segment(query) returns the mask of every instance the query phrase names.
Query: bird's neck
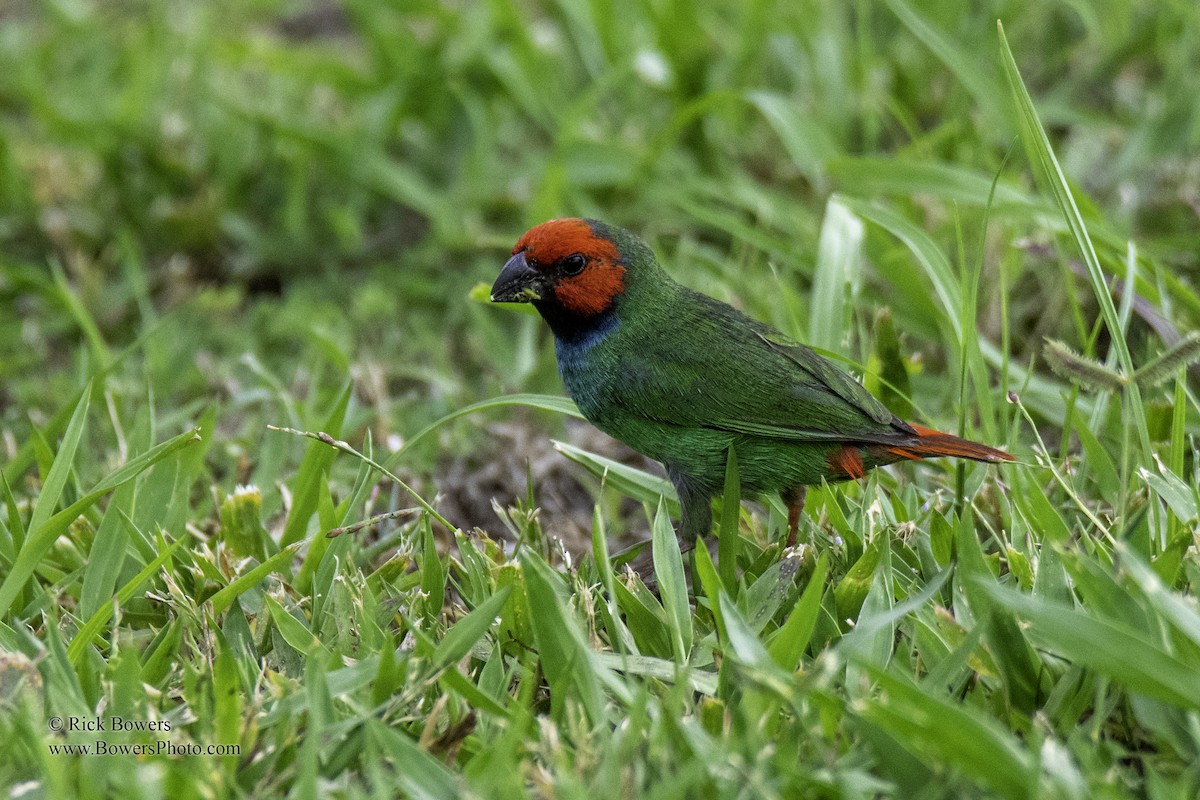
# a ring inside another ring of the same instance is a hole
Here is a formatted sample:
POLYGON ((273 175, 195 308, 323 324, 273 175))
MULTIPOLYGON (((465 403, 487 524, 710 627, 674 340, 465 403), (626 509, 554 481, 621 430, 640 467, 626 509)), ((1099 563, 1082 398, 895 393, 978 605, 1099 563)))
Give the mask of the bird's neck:
POLYGON ((587 347, 597 342, 617 325, 616 303, 600 313, 585 318, 575 314, 569 313, 556 304, 543 304, 535 303, 535 306, 550 328, 560 346, 575 347, 587 347))

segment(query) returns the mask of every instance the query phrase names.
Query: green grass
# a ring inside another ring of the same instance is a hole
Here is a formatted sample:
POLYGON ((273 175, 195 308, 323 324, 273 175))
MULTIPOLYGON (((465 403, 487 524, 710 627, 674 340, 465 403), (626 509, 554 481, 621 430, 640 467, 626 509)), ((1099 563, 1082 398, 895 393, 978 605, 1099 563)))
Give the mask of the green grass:
POLYGON ((1200 46, 1200 10, 1191 3, 995 4, 974 12, 949 3, 512 3, 98 3, 60 1, 8 10, 0 30, 0 745, 0 788, 27 797, 484 797, 1191 798, 1200 794, 1200 517, 1199 285, 1200 110, 1189 91, 1200 46), (531 224, 565 213, 597 216, 643 234, 682 282, 732 302, 843 361, 899 414, 1008 448, 1022 463, 997 467, 934 462, 877 472, 861 483, 812 488, 799 549, 783 552, 785 512, 777 500, 741 503, 733 462, 717 512, 717 551, 678 552, 670 484, 575 425, 541 321, 484 302, 512 240, 531 224), (625 571, 627 540, 647 538, 656 591, 625 571), (154 723, 158 730, 113 730, 116 718, 154 723), (70 730, 100 718, 107 731, 70 730))

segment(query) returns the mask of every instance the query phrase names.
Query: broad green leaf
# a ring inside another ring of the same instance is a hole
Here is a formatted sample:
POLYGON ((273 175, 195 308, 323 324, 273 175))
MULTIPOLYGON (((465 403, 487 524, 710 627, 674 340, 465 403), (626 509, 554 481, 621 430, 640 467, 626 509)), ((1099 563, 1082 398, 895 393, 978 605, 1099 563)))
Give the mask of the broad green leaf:
POLYGON ((461 785, 461 779, 441 762, 422 749, 407 736, 389 725, 371 718, 367 723, 369 732, 381 750, 395 765, 394 775, 406 795, 417 800, 442 800, 464 796, 461 785))
POLYGON ((439 683, 446 688, 462 697, 472 708, 484 711, 500 719, 511 719, 514 715, 501 704, 501 700, 486 692, 456 669, 452 668, 445 671, 439 678, 439 683))
POLYGON ((665 502, 660 500, 652 528, 652 553, 659 591, 668 618, 673 650, 676 662, 682 665, 687 663, 692 649, 692 619, 689 604, 680 547, 666 510, 665 502))
POLYGON ((731 654, 744 664, 761 669, 773 671, 779 669, 757 636, 752 632, 734 602, 723 592, 718 598, 728 634, 727 646, 731 654))
POLYGON ((860 266, 864 227, 862 221, 843 204, 836 195, 826 202, 825 215, 819 237, 809 317, 808 345, 836 353, 846 355, 846 336, 849 324, 849 310, 858 291, 861 270, 860 266))
MULTIPOLYGON (((213 695, 213 742, 221 744, 231 744, 238 743, 243 729, 244 703, 252 696, 240 680, 237 665, 237 656, 227 643, 221 642, 212 667, 213 695)), ((236 755, 225 756, 226 761, 235 764, 238 760, 236 755)))
POLYGON ((1200 514, 1195 491, 1190 488, 1175 474, 1160 466, 1160 474, 1155 474, 1143 467, 1138 470, 1139 477, 1147 483, 1167 504, 1180 521, 1195 528, 1200 522, 1200 514))
POLYGON ((443 564, 439 556, 429 515, 424 515, 420 525, 422 548, 422 556, 418 565, 421 578, 421 587, 426 620, 433 621, 440 614, 445 600, 448 567, 443 564))
POLYGON ((641 579, 637 579, 629 584, 623 580, 617 581, 614 585, 617 607, 624 613, 628 629, 635 641, 637 649, 640 653, 669 657, 674 653, 666 612, 655 596, 647 589, 641 579))
POLYGON ((694 553, 695 569, 705 596, 708 601, 708 607, 713 616, 719 640, 726 641, 728 636, 724 621, 719 600, 722 591, 722 584, 706 544, 705 540, 699 540, 696 545, 694 553))
POLYGON ((853 620, 857 618, 863 603, 871 589, 886 541, 884 537, 879 536, 869 543, 861 556, 845 574, 834 590, 838 620, 853 620))
POLYGON ((309 628, 306 624, 297 619, 268 594, 264 594, 264 599, 270 614, 271 619, 282 637, 290 646, 309 657, 309 661, 320 652, 328 652, 319 639, 309 628))
POLYGON ((1091 667, 1133 691, 1172 705, 1194 710, 1200 709, 1200 681, 1196 680, 1198 665, 1186 663, 1167 651, 1143 631, 1055 603, 1050 603, 998 585, 981 582, 979 587, 1000 604, 1025 620, 1027 634, 1043 648, 1073 662, 1091 667))
POLYGON ((513 589, 512 585, 499 588, 494 594, 448 629, 433 654, 432 661, 435 670, 454 664, 464 657, 479 640, 483 637, 495 622, 513 589))
POLYGON ((879 693, 859 700, 856 712, 865 722, 885 730, 900 744, 922 760, 932 760, 956 767, 1000 796, 1017 799, 1036 796, 1037 763, 1018 739, 974 707, 933 694, 902 679, 868 665, 867 669, 878 685, 879 693))
MULTIPOLYGON (((758 575, 746 589, 741 598, 740 607, 744 610, 747 623, 753 633, 759 635, 774 617, 787 598, 794 593, 796 586, 796 577, 800 564, 800 556, 794 551, 790 551, 785 558, 778 558, 773 553, 767 557, 772 560, 758 575)), ((754 572, 758 571, 757 566, 751 566, 754 572)))
POLYGON ((825 589, 825 583, 829 570, 829 552, 824 550, 820 555, 815 568, 796 605, 785 622, 771 640, 768 647, 770 655, 781 667, 789 671, 797 669, 814 631, 825 589))
POLYGON ((527 548, 522 551, 521 562, 525 577, 531 622, 542 668, 550 685, 552 709, 559 720, 563 717, 568 701, 573 701, 584 709, 594 724, 603 719, 603 698, 600 681, 592 654, 574 617, 567 612, 560 581, 541 558, 527 548))
POLYGON ((1047 545, 1062 545, 1071 539, 1071 531, 1061 511, 1053 505, 1043 485, 1038 483, 1034 470, 1016 470, 1010 478, 1015 490, 1011 494, 1014 503, 1023 514, 1031 529, 1038 534, 1038 539, 1047 545))

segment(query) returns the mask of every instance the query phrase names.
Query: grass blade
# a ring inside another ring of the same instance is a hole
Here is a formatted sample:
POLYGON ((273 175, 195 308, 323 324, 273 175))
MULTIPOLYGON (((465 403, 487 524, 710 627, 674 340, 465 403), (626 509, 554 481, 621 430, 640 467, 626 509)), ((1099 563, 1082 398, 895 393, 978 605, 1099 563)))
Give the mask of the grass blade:
POLYGON ((52 514, 58 503, 73 465, 75 454, 81 438, 90 404, 91 384, 89 383, 80 397, 70 418, 61 443, 49 471, 44 477, 41 491, 36 502, 27 528, 36 538, 36 532, 43 527, 52 514))
POLYGON ((554 448, 568 458, 580 464, 606 483, 621 493, 641 502, 657 506, 660 498, 665 501, 672 516, 679 514, 679 505, 674 488, 668 480, 658 477, 608 458, 591 453, 583 449, 561 441, 553 441, 554 448))
POLYGON ((848 316, 860 282, 860 265, 864 228, 862 221, 835 196, 826 203, 825 218, 820 229, 809 319, 808 345, 846 356, 846 338, 849 322, 848 316))
MULTIPOLYGON (((1135 372, 1122 326, 1091 238, 1062 169, 1054 153, 1007 41, 1002 23, 997 21, 1002 68, 1008 80, 1020 117, 1022 135, 1057 203, 1083 259, 1092 291, 1109 332, 1121 371, 1128 376, 1135 372)), ((1152 453, 1140 391, 1136 385, 1130 385, 1126 391, 1133 422, 1138 431, 1143 463, 1151 463, 1152 453)))
POLYGON ((794 670, 798 667, 813 634, 825 589, 825 583, 829 570, 829 553, 826 551, 821 553, 816 566, 795 607, 779 630, 769 643, 768 649, 771 656, 780 666, 789 671, 794 670))
POLYGON ((431 659, 435 670, 455 663, 465 656, 471 649, 487 632, 491 628, 513 589, 512 584, 500 588, 491 596, 459 621, 447 631, 435 650, 431 659))
POLYGON ((868 665, 867 670, 882 691, 878 697, 864 698, 859 715, 863 720, 888 732, 894 739, 919 757, 954 765, 1001 796, 1015 799, 1036 796, 1033 791, 1037 780, 1036 764, 1018 740, 972 708, 950 701, 868 665))
POLYGON ((668 618, 673 650, 677 664, 686 664, 692 648, 692 622, 680 547, 666 509, 665 502, 660 500, 652 528, 652 556, 660 594, 668 618))
POLYGON ((560 592, 559 580, 541 558, 527 548, 522 551, 521 564, 526 580, 529 615, 543 670, 550 685, 552 707, 556 716, 562 718, 569 700, 582 707, 593 722, 603 720, 603 697, 592 654, 576 621, 568 612, 560 592))
POLYGON ((368 723, 368 729, 379 747, 395 764, 394 775, 406 794, 418 800, 438 800, 463 796, 459 780, 443 763, 422 749, 408 737, 381 722, 371 719, 368 723))
POLYGON ((1046 602, 1007 588, 981 581, 979 587, 997 602, 1027 621, 1027 634, 1038 642, 1041 647, 1096 670, 1133 691, 1179 707, 1195 710, 1200 709, 1200 681, 1196 681, 1197 666, 1183 662, 1146 636, 1145 632, 1055 603, 1046 602))
POLYGON ((237 578, 211 596, 208 601, 212 608, 214 613, 219 615, 225 612, 236 598, 270 574, 285 569, 298 549, 305 543, 298 542, 281 549, 278 553, 237 578))
POLYGON ((38 529, 30 528, 29 537, 13 565, 12 569, 0 585, 0 614, 7 613, 25 582, 30 577, 45 553, 76 518, 108 492, 182 448, 200 439, 195 431, 188 431, 155 447, 132 460, 100 482, 93 490, 67 508, 51 517, 38 529))
MULTIPOLYGON (((99 633, 102 627, 111 619, 116 603, 123 604, 129 600, 141 585, 168 561, 181 545, 191 539, 190 535, 185 535, 175 541, 162 551, 130 580, 116 592, 115 599, 111 598, 107 601, 81 626, 68 647, 67 655, 72 665, 78 666, 79 660, 85 649, 99 633)), ((132 524, 127 516, 123 516, 126 524, 132 524)))

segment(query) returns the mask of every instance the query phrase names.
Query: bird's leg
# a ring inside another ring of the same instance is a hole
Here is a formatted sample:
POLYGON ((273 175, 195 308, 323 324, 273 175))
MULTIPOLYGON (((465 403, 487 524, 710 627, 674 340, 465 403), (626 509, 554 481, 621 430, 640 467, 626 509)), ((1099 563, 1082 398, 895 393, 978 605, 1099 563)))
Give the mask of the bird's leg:
POLYGON ((681 517, 677 535, 681 553, 686 556, 694 551, 699 540, 703 539, 710 553, 716 555, 715 537, 712 530, 712 497, 692 486, 677 482, 676 485, 681 504, 681 517))
POLYGON ((688 476, 668 465, 668 475, 676 490, 681 508, 681 519, 677 534, 682 552, 686 552, 694 548, 697 538, 708 538, 712 532, 712 492, 701 486, 688 476))
POLYGON ((806 494, 806 486, 799 485, 783 492, 782 498, 788 507, 788 523, 789 533, 787 541, 787 547, 792 547, 796 545, 800 517, 804 507, 806 494))
POLYGON ((712 489, 703 486, 686 474, 677 469, 673 464, 666 464, 668 476, 675 488, 681 507, 681 517, 677 535, 681 553, 686 554, 694 550, 699 539, 704 539, 710 553, 716 554, 715 539, 712 532, 712 489))

